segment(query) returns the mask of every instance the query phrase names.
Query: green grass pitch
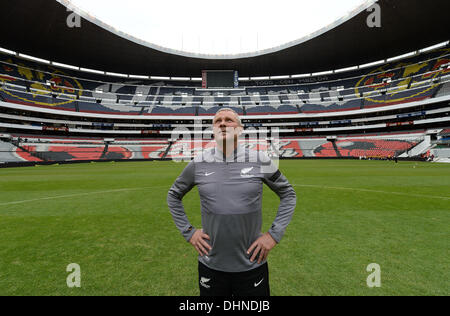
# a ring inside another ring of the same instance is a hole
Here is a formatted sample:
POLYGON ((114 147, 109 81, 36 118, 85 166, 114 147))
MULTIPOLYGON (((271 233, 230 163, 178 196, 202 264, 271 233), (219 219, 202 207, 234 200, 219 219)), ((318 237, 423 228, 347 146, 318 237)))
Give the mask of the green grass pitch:
MULTIPOLYGON (((166 204, 167 191, 186 164, 166 162, 99 163, 0 169, 0 295, 198 295, 196 252, 181 236, 176 229, 166 204), (81 287, 68 288, 66 281, 70 273, 65 270, 70 263, 77 263, 81 270, 81 287)), ((281 243, 274 248, 269 256, 271 295, 449 295, 450 165, 411 162, 316 160, 280 161, 280 169, 295 187, 298 197, 296 212, 281 243), (381 286, 369 288, 366 281, 370 274, 366 269, 371 262, 380 265, 381 286)), ((265 186, 263 203, 264 231, 268 229, 276 214, 279 198, 265 186)), ((201 226, 198 192, 195 187, 183 200, 191 222, 197 227, 201 226)))

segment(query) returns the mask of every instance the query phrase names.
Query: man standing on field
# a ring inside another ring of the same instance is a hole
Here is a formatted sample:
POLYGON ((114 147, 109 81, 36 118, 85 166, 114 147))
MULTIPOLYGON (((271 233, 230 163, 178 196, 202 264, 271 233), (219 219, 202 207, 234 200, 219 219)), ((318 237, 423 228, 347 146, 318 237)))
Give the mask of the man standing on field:
POLYGON ((223 108, 217 112, 213 120, 213 131, 217 147, 204 151, 191 161, 174 183, 168 193, 167 202, 176 225, 185 239, 192 244, 199 254, 199 287, 201 296, 270 296, 268 268, 266 260, 271 249, 279 243, 292 217, 296 204, 296 192, 266 154, 248 149, 237 143, 243 129, 239 116, 233 109, 223 108), (262 222, 262 202, 263 182, 280 197, 278 212, 268 232, 261 234, 262 222), (182 203, 183 198, 196 184, 198 188, 201 202, 202 229, 196 229, 189 222, 182 203))

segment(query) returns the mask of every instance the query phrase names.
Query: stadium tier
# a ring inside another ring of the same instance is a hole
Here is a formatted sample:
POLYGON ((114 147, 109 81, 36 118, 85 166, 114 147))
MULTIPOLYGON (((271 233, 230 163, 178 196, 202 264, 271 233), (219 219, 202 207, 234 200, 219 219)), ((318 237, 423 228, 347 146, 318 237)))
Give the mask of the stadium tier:
POLYGON ((0 58, 0 97, 6 102, 61 110, 92 113, 138 115, 173 115, 194 116, 211 115, 223 106, 230 107, 243 115, 315 113, 364 109, 427 99, 449 93, 450 77, 450 48, 446 47, 403 60, 346 72, 305 78, 294 78, 279 80, 240 81, 240 89, 203 89, 198 81, 156 81, 89 74, 50 65, 45 65, 4 54, 0 58))
POLYGON ((159 80, 141 79, 130 76, 88 72, 39 62, 4 53, 0 55, 0 133, 5 133, 0 144, 0 162, 36 161, 41 162, 96 160, 169 159, 191 158, 200 150, 214 145, 211 141, 211 118, 222 107, 231 108, 240 114, 245 128, 244 135, 250 147, 273 152, 281 158, 361 158, 416 157, 431 156, 436 135, 445 131, 450 125, 449 113, 450 87, 450 48, 448 44, 444 47, 421 53, 408 58, 322 74, 268 80, 253 78, 241 80, 238 88, 203 89, 200 81, 189 78, 182 80, 159 80), (191 140, 196 134, 201 140, 191 140), (274 136, 278 141, 272 142, 274 136))
MULTIPOLYGON (((0 142, 0 157, 3 162, 52 162, 94 160, 119 160, 158 159, 189 160, 202 151, 215 146, 214 141, 201 139, 197 140, 137 139, 106 140, 101 138, 86 138, 37 136, 31 135, 11 135, 7 140, 4 136, 0 142)), ((326 137, 283 137, 274 141, 268 139, 248 138, 241 140, 242 145, 254 150, 262 150, 282 158, 347 158, 382 159, 398 157, 408 157, 412 153, 416 156, 424 156, 433 146, 425 131, 416 131, 411 133, 397 134, 384 134, 341 136, 331 140, 326 137)))

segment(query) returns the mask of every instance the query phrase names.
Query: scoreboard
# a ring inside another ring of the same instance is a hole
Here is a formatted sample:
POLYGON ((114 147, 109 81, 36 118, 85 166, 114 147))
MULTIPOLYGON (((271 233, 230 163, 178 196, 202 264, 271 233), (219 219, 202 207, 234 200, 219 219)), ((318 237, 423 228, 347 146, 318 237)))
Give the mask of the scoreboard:
POLYGON ((237 88, 239 85, 239 81, 238 72, 233 70, 203 70, 202 73, 202 88, 237 88))

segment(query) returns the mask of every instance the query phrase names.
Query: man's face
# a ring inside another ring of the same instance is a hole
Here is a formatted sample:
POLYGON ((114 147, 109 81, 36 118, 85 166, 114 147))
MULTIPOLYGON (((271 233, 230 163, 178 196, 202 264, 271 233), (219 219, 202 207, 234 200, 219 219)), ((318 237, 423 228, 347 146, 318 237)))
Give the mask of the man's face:
POLYGON ((213 120, 213 130, 216 141, 220 141, 222 142, 227 141, 231 141, 237 139, 242 129, 236 116, 236 114, 230 111, 224 111, 217 113, 213 120))

